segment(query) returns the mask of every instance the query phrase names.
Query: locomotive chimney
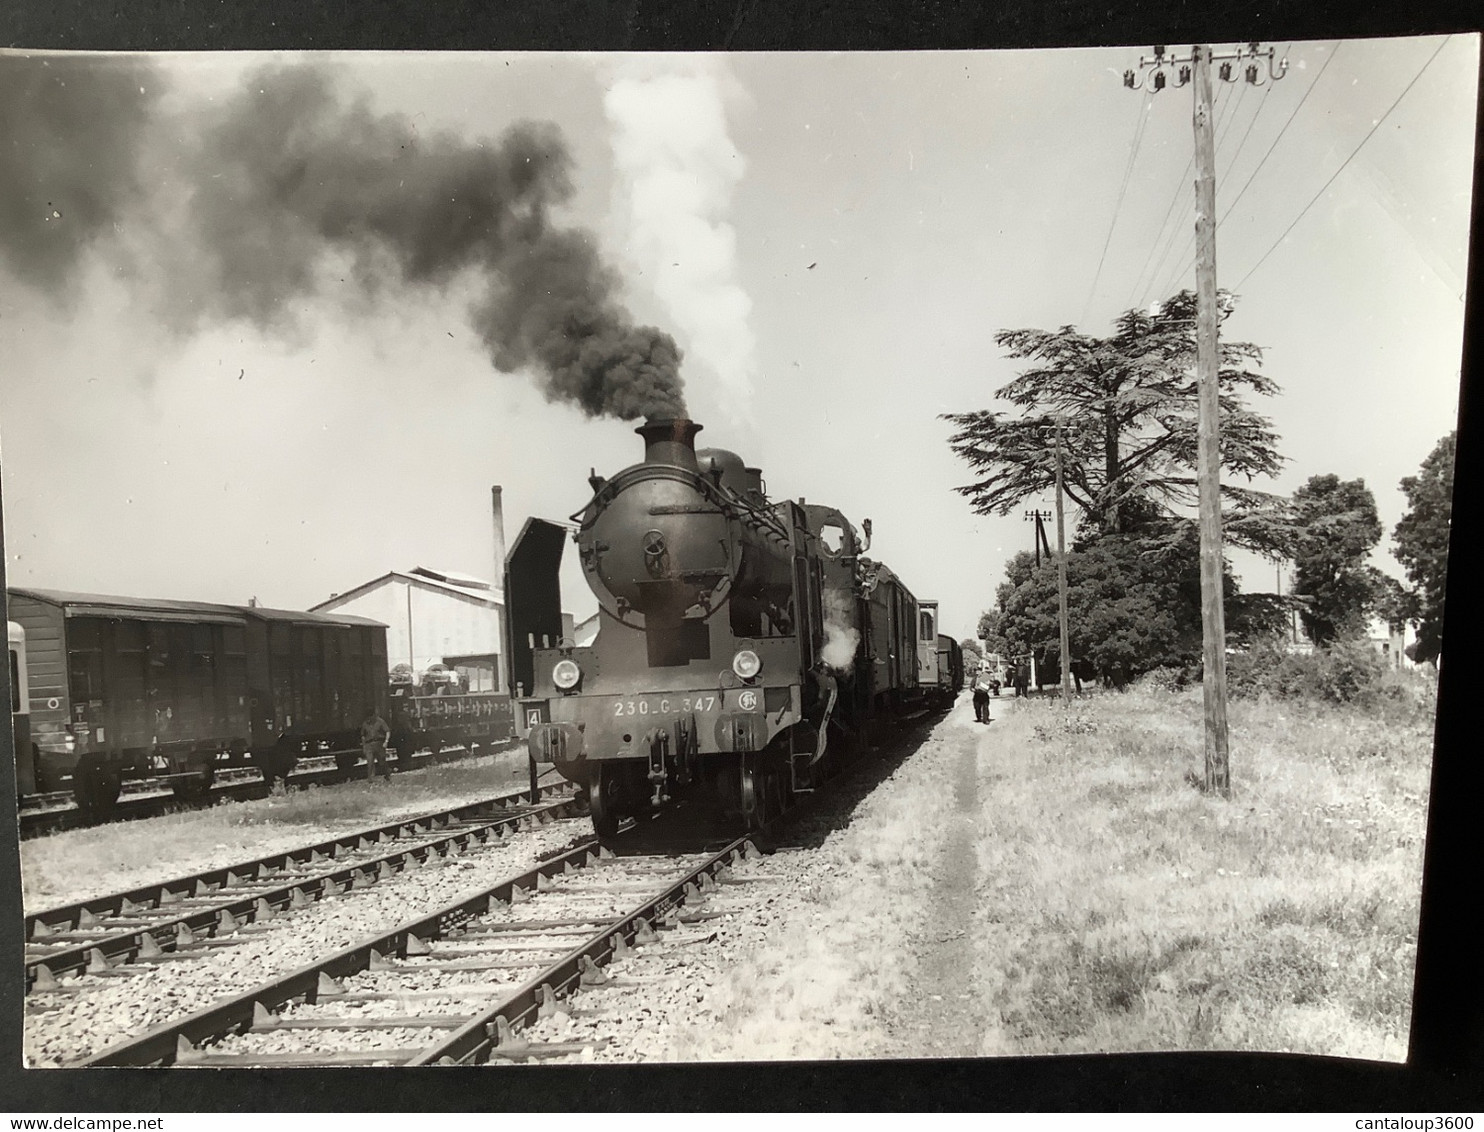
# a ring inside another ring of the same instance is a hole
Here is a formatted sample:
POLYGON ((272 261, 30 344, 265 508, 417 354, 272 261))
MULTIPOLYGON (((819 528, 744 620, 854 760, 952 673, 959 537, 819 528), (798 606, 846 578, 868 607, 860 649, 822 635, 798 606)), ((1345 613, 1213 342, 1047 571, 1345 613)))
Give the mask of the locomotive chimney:
POLYGON ((699 471, 694 442, 696 434, 704 427, 686 418, 648 420, 646 424, 635 430, 646 442, 645 463, 670 465, 699 471))

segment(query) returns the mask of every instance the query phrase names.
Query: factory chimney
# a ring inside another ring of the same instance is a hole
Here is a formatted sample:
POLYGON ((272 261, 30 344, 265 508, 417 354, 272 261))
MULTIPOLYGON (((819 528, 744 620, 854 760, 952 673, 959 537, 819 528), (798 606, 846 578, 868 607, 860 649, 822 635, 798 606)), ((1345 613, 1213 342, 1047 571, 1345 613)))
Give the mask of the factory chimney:
MULTIPOLYGON (((495 484, 492 488, 493 568, 491 590, 491 599, 496 591, 500 592, 499 609, 496 615, 496 649, 503 656, 506 652, 505 634, 507 626, 508 610, 505 606, 505 569, 506 547, 503 513, 502 487, 495 484)), ((499 666, 509 663, 508 657, 497 662, 494 684, 495 689, 502 687, 506 674, 499 670, 499 666)))
POLYGON ((496 485, 491 487, 494 551, 493 588, 502 589, 505 569, 506 545, 503 514, 502 486, 496 485))

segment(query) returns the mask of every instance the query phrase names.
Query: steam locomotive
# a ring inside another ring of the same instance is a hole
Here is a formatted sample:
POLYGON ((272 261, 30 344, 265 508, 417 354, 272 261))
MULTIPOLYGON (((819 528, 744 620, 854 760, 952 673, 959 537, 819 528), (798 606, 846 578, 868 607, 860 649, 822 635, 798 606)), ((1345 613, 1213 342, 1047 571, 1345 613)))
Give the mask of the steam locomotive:
POLYGON ((835 756, 858 740, 876 717, 950 705, 963 684, 962 654, 953 638, 937 633, 937 603, 919 600, 889 568, 866 557, 872 527, 867 519, 860 534, 839 510, 801 500, 769 501, 759 471, 728 450, 694 448, 699 425, 686 419, 661 419, 635 430, 645 441, 644 460, 607 479, 592 475, 593 498, 572 520, 584 578, 600 604, 599 632, 585 648, 560 637, 560 599, 556 576, 567 529, 535 518, 527 522, 507 561, 510 675, 534 766, 547 764, 588 791, 596 831, 605 836, 682 794, 702 797, 744 828, 757 828, 795 795, 815 790, 835 756))

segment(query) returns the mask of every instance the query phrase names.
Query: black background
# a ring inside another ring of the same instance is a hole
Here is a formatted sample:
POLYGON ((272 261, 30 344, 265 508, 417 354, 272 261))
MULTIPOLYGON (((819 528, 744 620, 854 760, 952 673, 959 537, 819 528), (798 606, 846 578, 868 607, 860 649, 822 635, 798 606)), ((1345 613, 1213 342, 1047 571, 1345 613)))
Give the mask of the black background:
MULTIPOLYGON (((0 980, 0 1112, 373 1111, 554 1109, 811 1110, 1268 1110, 1443 1113, 1480 1109, 1484 1038, 1480 1009, 1481 909, 1480 764, 1484 751, 1467 704, 1477 685, 1477 485, 1481 482, 1479 364, 1479 157, 1477 149, 1454 521, 1437 751, 1434 763, 1411 1054, 1407 1066, 1280 1055, 1164 1054, 1020 1059, 608 1067, 307 1071, 23 1071, 20 1067, 21 920, 15 826, 2 821, 5 916, 0 916, 0 964, 15 974, 0 980)), ((1259 6, 1113 0, 845 3, 822 0, 741 0, 724 6, 692 0, 630 0, 626 3, 525 0, 500 4, 278 0, 154 0, 126 5, 75 0, 7 0, 0 8, 0 45, 37 49, 183 50, 316 49, 735 51, 1020 48, 1281 41, 1469 32, 1481 27, 1477 0, 1384 5, 1276 0, 1259 6)), ((0 815, 12 812, 14 779, 0 774, 0 815)), ((1405 378, 1398 374, 1397 403, 1406 405, 1405 378)))

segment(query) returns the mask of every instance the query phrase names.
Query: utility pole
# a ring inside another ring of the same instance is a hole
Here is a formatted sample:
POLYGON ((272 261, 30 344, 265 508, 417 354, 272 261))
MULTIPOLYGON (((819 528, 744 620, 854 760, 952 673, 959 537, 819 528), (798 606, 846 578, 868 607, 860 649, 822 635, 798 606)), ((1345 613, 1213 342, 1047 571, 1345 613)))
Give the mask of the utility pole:
MULTIPOLYGON (((1286 60, 1274 71, 1274 50, 1260 51, 1255 42, 1245 48, 1217 57, 1209 46, 1194 45, 1187 57, 1167 56, 1163 47, 1156 47, 1153 59, 1140 58, 1139 68, 1154 67, 1144 79, 1156 93, 1169 84, 1164 68, 1174 67, 1178 87, 1191 83, 1193 65, 1196 188, 1197 295, 1198 477, 1205 726, 1205 790, 1230 798, 1230 791, 1223 588, 1224 579, 1219 488, 1219 373, 1216 268, 1215 173, 1211 63, 1219 57, 1221 80, 1234 82, 1232 62, 1245 63, 1244 76, 1251 85, 1260 85, 1257 59, 1267 59, 1269 77, 1276 80, 1286 72, 1286 60)), ((1132 69, 1125 71, 1124 82, 1131 89, 1142 85, 1132 69)))
POLYGON ((1069 644, 1068 601, 1068 586, 1064 529, 1062 425, 1058 420, 1056 427, 1056 502, 1055 507, 1058 538, 1057 558, 1058 576, 1060 666, 1063 704, 1069 705, 1072 694, 1071 659, 1069 644))
POLYGON ((1034 521, 1035 525, 1033 540, 1036 568, 1041 565, 1042 547, 1046 548, 1047 557, 1050 555, 1049 546, 1044 527, 1044 521, 1052 517, 1052 512, 1037 510, 1024 511, 1024 519, 1028 521, 1034 521))

